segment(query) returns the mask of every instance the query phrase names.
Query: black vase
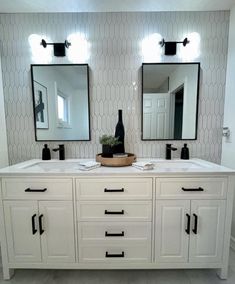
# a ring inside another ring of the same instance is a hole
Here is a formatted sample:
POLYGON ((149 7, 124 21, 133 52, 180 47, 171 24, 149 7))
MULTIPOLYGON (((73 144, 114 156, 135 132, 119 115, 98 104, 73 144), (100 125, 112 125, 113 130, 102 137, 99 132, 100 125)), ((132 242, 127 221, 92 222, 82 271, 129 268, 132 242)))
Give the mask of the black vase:
POLYGON ((115 133, 115 137, 118 137, 120 144, 116 145, 114 148, 114 153, 125 153, 124 139, 125 135, 124 127, 122 119, 122 110, 118 110, 118 122, 116 126, 115 133))

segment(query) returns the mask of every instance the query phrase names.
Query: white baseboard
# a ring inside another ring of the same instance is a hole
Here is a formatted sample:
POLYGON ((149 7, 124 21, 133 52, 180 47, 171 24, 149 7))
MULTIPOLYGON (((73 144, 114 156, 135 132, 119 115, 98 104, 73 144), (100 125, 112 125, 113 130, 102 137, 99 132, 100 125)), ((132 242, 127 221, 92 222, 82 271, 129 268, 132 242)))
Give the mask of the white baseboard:
POLYGON ((235 252, 235 237, 231 236, 230 248, 231 247, 235 252))

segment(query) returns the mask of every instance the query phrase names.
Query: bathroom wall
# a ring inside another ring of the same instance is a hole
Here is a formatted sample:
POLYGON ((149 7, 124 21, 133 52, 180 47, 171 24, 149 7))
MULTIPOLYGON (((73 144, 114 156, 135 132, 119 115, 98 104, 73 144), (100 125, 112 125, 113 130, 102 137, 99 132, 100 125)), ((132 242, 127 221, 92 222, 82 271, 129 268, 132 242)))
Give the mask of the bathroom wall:
MULTIPOLYGON (((145 59, 141 51, 141 43, 144 38, 154 33, 159 33, 167 40, 183 40, 186 34, 194 32, 199 33, 201 38, 200 49, 200 56, 193 60, 201 62, 202 71, 201 75, 198 132, 198 140, 189 142, 191 156, 201 158, 219 163, 221 158, 221 147, 222 143, 221 130, 223 119, 223 113, 226 67, 229 18, 229 12, 166 12, 126 13, 85 13, 43 14, 0 14, 0 34, 4 93, 5 99, 7 130, 10 163, 40 157, 43 143, 34 142, 32 100, 30 74, 30 64, 33 63, 28 38, 31 34, 43 34, 55 42, 63 42, 70 34, 78 32, 84 33, 90 44, 90 57, 87 62, 90 67, 91 126, 92 142, 72 142, 66 143, 66 157, 93 157, 102 150, 98 140, 100 135, 114 133, 118 108, 123 109, 124 122, 126 134, 126 150, 135 153, 140 157, 164 157, 165 141, 141 142, 141 77, 140 68, 145 59)), ((166 62, 178 62, 183 60, 178 56, 168 57, 162 55, 159 61, 166 62)), ((52 63, 70 63, 67 58, 53 58, 52 63)), ((183 142, 173 143, 180 148, 183 142)), ((58 143, 49 143, 51 147, 58 143)))

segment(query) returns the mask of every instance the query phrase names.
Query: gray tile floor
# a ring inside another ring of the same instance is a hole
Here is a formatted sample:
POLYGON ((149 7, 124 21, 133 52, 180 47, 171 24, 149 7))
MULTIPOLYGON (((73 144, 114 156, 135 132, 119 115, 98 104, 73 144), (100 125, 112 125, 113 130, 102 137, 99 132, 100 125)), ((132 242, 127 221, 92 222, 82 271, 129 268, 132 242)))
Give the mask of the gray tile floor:
POLYGON ((231 250, 230 259, 229 275, 228 280, 220 280, 216 275, 215 270, 110 270, 68 270, 15 270, 15 276, 8 282, 2 280, 2 272, 0 272, 0 284, 4 283, 15 284, 89 284, 164 284, 217 284, 221 283, 226 284, 235 284, 235 252, 231 250))

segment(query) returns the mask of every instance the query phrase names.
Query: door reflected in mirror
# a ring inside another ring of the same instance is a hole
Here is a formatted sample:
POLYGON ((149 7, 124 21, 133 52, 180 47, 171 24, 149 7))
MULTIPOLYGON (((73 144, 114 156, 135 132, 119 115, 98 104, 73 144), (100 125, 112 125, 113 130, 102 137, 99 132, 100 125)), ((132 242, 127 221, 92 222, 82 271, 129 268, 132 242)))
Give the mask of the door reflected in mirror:
POLYGON ((31 70, 33 94, 34 120, 36 141, 90 141, 89 94, 89 72, 87 64, 64 64, 62 65, 31 65, 31 70))
POLYGON ((142 66, 142 140, 195 140, 197 137, 197 125, 198 107, 199 85, 200 63, 144 63, 142 66))

